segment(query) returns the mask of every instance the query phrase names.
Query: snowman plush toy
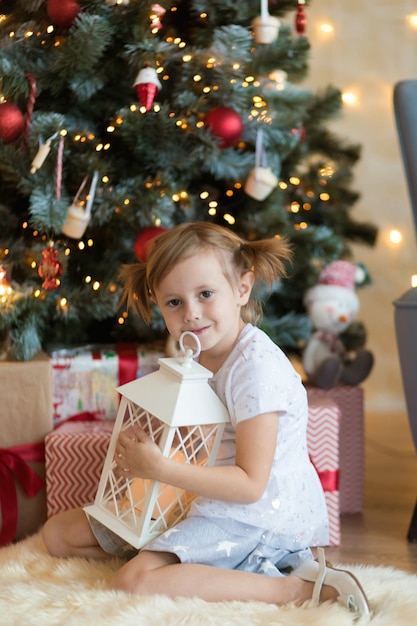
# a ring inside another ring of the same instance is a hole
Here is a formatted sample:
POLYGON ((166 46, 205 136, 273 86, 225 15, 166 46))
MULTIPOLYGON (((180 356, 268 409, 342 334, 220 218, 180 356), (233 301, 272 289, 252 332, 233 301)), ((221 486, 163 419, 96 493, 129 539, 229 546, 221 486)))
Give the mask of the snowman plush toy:
POLYGON ((339 336, 351 325, 359 310, 359 300, 354 288, 363 280, 363 269, 347 261, 337 260, 324 267, 319 276, 318 284, 306 291, 304 301, 307 313, 312 323, 313 332, 303 352, 302 363, 310 385, 324 389, 328 389, 339 383, 353 386, 362 382, 369 374, 373 366, 373 356, 371 352, 362 347, 352 353, 348 351, 339 336))

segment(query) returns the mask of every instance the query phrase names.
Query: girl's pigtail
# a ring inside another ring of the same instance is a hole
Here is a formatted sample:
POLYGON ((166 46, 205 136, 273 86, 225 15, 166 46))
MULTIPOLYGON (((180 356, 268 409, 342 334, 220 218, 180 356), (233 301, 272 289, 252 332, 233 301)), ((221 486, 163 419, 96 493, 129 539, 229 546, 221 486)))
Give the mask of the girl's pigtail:
MULTIPOLYGON (((239 252, 241 262, 239 266, 245 271, 253 271, 255 278, 255 282, 258 286, 265 285, 271 290, 275 281, 279 279, 287 276, 287 263, 291 258, 291 249, 286 240, 279 238, 261 240, 249 242, 245 242, 240 245, 239 252)), ((245 322, 258 323, 262 316, 262 301, 257 298, 253 290, 251 296, 247 304, 243 307, 241 312, 242 318, 245 322)))
POLYGON ((269 238, 271 239, 257 240, 243 243, 241 247, 241 252, 242 256, 245 260, 245 267, 254 271, 256 281, 259 284, 266 284, 270 289, 273 285, 274 281, 287 276, 287 266, 292 257, 291 248, 287 241, 282 238, 269 238))
POLYGON ((147 282, 146 269, 146 263, 137 263, 135 264, 123 265, 120 272, 120 278, 123 284, 122 301, 127 303, 128 308, 139 314, 148 325, 151 323, 151 311, 150 302, 151 296, 147 282))

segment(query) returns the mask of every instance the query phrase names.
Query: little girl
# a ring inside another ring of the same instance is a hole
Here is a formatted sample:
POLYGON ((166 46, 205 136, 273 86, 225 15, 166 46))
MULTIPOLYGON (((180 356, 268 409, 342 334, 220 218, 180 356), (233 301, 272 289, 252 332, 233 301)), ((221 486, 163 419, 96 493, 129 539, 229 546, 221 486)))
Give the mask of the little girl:
MULTIPOLYGON (((186 519, 148 544, 123 565, 115 577, 115 588, 138 594, 164 594, 172 597, 197 596, 208 601, 237 600, 255 600, 278 604, 313 599, 313 603, 337 598, 358 615, 369 615, 367 600, 358 582, 350 573, 327 566, 322 549, 318 550, 318 562, 313 559, 309 545, 328 544, 328 520, 323 491, 317 474, 310 462, 306 446, 307 406, 306 392, 298 375, 285 355, 262 331, 254 326, 260 314, 259 306, 252 294, 254 286, 271 285, 285 274, 285 264, 290 258, 289 246, 280 238, 247 242, 228 229, 209 223, 187 223, 175 227, 156 238, 148 252, 147 262, 124 267, 122 273, 129 305, 150 324, 152 302, 160 309, 170 335, 177 341, 184 331, 192 331, 201 342, 200 363, 214 373, 210 383, 229 411, 230 423, 226 427, 215 466, 205 467, 182 463, 162 456, 158 446, 138 427, 135 440, 121 432, 114 458, 122 475, 153 479, 179 487, 197 495, 186 519)), ((50 518, 44 526, 43 535, 48 551, 57 556, 79 555, 102 558, 111 553, 122 553, 119 538, 77 509, 50 518)))

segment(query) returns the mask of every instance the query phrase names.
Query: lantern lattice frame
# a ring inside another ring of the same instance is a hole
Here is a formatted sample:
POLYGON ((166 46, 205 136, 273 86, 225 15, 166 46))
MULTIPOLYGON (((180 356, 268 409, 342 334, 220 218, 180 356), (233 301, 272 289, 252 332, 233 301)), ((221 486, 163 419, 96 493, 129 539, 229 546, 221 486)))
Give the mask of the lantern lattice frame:
POLYGON ((119 434, 124 431, 133 437, 135 427, 141 427, 159 447, 163 455, 176 461, 202 466, 212 465, 215 460, 225 425, 229 420, 227 410, 207 382, 212 373, 188 357, 184 358, 167 358, 159 359, 160 370, 117 388, 121 395, 119 408, 99 484, 94 504, 86 507, 85 511, 136 548, 140 549, 150 541, 185 518, 195 496, 180 488, 152 480, 121 476, 114 460, 115 450, 119 434))

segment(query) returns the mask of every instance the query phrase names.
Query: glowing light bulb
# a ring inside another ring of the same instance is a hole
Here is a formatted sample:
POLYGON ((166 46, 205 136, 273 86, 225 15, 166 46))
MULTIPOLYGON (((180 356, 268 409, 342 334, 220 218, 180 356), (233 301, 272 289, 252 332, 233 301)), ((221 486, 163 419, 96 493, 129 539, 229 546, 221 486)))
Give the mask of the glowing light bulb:
POLYGON ((352 105, 356 103, 357 101, 357 97, 351 92, 344 92, 342 95, 342 102, 348 105, 352 105))
POLYGON ((406 16, 406 21, 409 26, 414 29, 417 29, 417 14, 415 13, 406 16))
POLYGON ((397 229, 392 229, 389 233, 389 238, 390 242, 396 245, 400 244, 402 240, 402 236, 401 232, 397 229))
POLYGON ((334 26, 329 22, 325 22, 320 25, 320 31, 325 34, 333 34, 334 32, 334 26))

